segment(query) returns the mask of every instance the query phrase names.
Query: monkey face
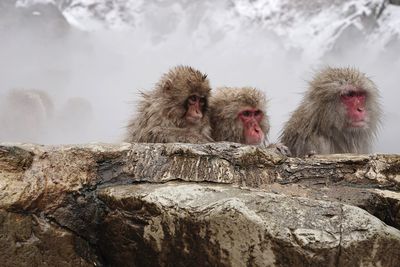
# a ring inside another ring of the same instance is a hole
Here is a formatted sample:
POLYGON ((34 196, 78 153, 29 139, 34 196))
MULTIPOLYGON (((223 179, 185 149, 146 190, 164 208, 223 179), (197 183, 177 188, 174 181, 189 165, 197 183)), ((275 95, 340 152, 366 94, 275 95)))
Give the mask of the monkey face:
POLYGON ((194 94, 195 95, 190 95, 187 100, 186 108, 185 119, 189 124, 199 124, 204 115, 204 110, 206 103, 206 98, 201 96, 196 95, 194 94))
POLYGON ((348 127, 355 128, 363 128, 367 126, 368 120, 366 105, 367 93, 363 90, 351 87, 343 91, 340 97, 340 99, 346 110, 348 125, 348 127))
POLYGON ((257 145, 263 142, 265 135, 263 131, 260 126, 260 122, 262 121, 264 115, 262 111, 258 109, 250 108, 245 108, 240 111, 238 115, 238 120, 242 123, 243 127, 243 133, 245 144, 252 145, 257 145))

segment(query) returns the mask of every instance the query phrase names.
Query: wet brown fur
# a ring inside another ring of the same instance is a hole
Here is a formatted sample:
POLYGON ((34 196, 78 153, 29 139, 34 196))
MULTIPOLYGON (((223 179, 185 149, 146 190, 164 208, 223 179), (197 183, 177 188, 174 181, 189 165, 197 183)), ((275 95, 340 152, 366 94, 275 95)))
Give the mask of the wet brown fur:
POLYGON ((316 74, 314 80, 310 82, 309 88, 304 97, 299 107, 293 113, 291 117, 284 127, 281 137, 281 142, 287 146, 294 156, 302 156, 315 153, 320 154, 345 153, 370 153, 372 142, 376 135, 380 124, 381 112, 381 108, 379 102, 379 93, 375 84, 364 74, 353 68, 334 68, 328 67, 316 74), (349 85, 364 89, 367 95, 366 102, 366 106, 368 125, 366 128, 349 128, 345 126, 348 121, 345 107, 340 101, 340 95, 343 89, 349 85))
POLYGON ((216 90, 210 100, 210 116, 212 131, 212 138, 216 141, 227 141, 239 143, 245 143, 245 139, 243 133, 243 125, 238 117, 238 113, 244 108, 248 107, 260 109, 264 115, 259 127, 263 130, 266 139, 269 132, 269 119, 266 112, 266 99, 264 94, 260 91, 254 88, 248 87, 238 88, 224 87, 216 90))
POLYGON ((208 114, 208 102, 204 107, 203 117, 199 123, 195 125, 187 124, 185 119, 187 98, 194 93, 208 99, 211 89, 206 75, 191 67, 187 66, 178 66, 173 68, 161 78, 154 90, 147 93, 142 93, 142 98, 138 106, 136 117, 132 119, 128 125, 128 133, 125 140, 129 142, 141 142, 164 143, 173 142, 196 143, 201 143, 213 141, 210 137, 211 132, 208 114))

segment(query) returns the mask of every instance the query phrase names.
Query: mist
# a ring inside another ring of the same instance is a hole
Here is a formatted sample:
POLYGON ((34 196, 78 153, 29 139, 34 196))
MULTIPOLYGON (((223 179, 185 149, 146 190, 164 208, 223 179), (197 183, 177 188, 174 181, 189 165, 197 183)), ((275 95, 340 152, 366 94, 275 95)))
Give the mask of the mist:
POLYGON ((32 142, 44 144, 56 144, 100 142, 122 142, 127 121, 134 113, 139 91, 151 90, 163 74, 176 65, 189 65, 207 73, 213 88, 224 86, 252 86, 264 90, 269 100, 268 111, 271 121, 270 142, 276 142, 283 125, 300 102, 303 93, 316 70, 326 65, 356 67, 367 74, 379 87, 385 116, 373 152, 400 153, 400 128, 399 124, 400 112, 398 107, 400 76, 400 58, 397 47, 384 49, 380 45, 376 45, 348 36, 336 47, 322 57, 314 56, 322 51, 310 51, 308 47, 296 48, 286 47, 284 39, 258 25, 222 25, 199 18, 193 20, 193 13, 201 17, 211 7, 204 5, 179 19, 166 8, 156 8, 156 16, 149 13, 137 27, 120 31, 102 30, 84 32, 71 28, 61 34, 45 33, 36 26, 23 25, 1 30, 0 59, 0 125, 0 142, 32 142), (13 105, 9 105, 10 93, 14 89, 34 89, 46 92, 54 106, 43 113, 36 124, 26 124, 21 117, 10 117, 12 113, 18 113, 13 105))

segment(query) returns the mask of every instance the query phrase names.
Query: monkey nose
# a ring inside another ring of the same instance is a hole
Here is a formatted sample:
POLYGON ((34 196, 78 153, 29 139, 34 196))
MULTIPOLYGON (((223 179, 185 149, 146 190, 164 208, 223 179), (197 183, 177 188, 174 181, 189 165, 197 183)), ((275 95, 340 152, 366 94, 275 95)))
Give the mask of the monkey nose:
POLYGON ((197 109, 196 108, 195 115, 196 117, 201 118, 203 117, 203 115, 201 111, 197 109))

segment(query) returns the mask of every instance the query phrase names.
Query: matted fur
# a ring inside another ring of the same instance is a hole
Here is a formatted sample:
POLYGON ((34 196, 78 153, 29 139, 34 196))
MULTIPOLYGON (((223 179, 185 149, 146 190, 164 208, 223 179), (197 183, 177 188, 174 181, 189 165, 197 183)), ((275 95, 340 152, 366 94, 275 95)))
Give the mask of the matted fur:
POLYGON ((379 101, 379 93, 375 84, 363 73, 353 68, 335 68, 327 67, 318 73, 310 83, 308 91, 306 92, 300 105, 293 113, 291 117, 284 127, 281 136, 281 142, 285 144, 291 151, 294 156, 303 156, 314 152, 318 154, 345 153, 369 153, 371 149, 371 145, 373 140, 376 136, 380 123, 381 113, 381 109, 379 101), (352 128, 346 127, 347 122, 346 109, 340 100, 341 93, 349 85, 363 89, 367 92, 366 106, 368 126, 364 128, 352 128))
POLYGON ((186 104, 189 96, 195 94, 204 97, 208 100, 211 89, 206 75, 191 67, 187 66, 178 66, 171 69, 168 73, 164 74, 153 90, 147 93, 142 93, 142 98, 139 103, 136 115, 128 125, 128 132, 125 140, 129 142, 145 142, 162 143, 173 142, 200 143, 212 141, 210 137, 211 131, 208 114, 208 105, 207 100, 204 108, 203 117, 200 123, 195 125, 189 125, 184 118, 186 113, 186 104))
POLYGON ((269 132, 269 119, 266 112, 266 99, 264 94, 255 88, 247 87, 240 88, 224 87, 223 88, 219 88, 215 91, 210 99, 210 118, 212 130, 212 138, 216 141, 227 141, 241 143, 245 143, 243 132, 243 125, 238 116, 239 112, 244 108, 255 108, 260 109, 263 113, 263 118, 260 124, 266 138, 269 132))

